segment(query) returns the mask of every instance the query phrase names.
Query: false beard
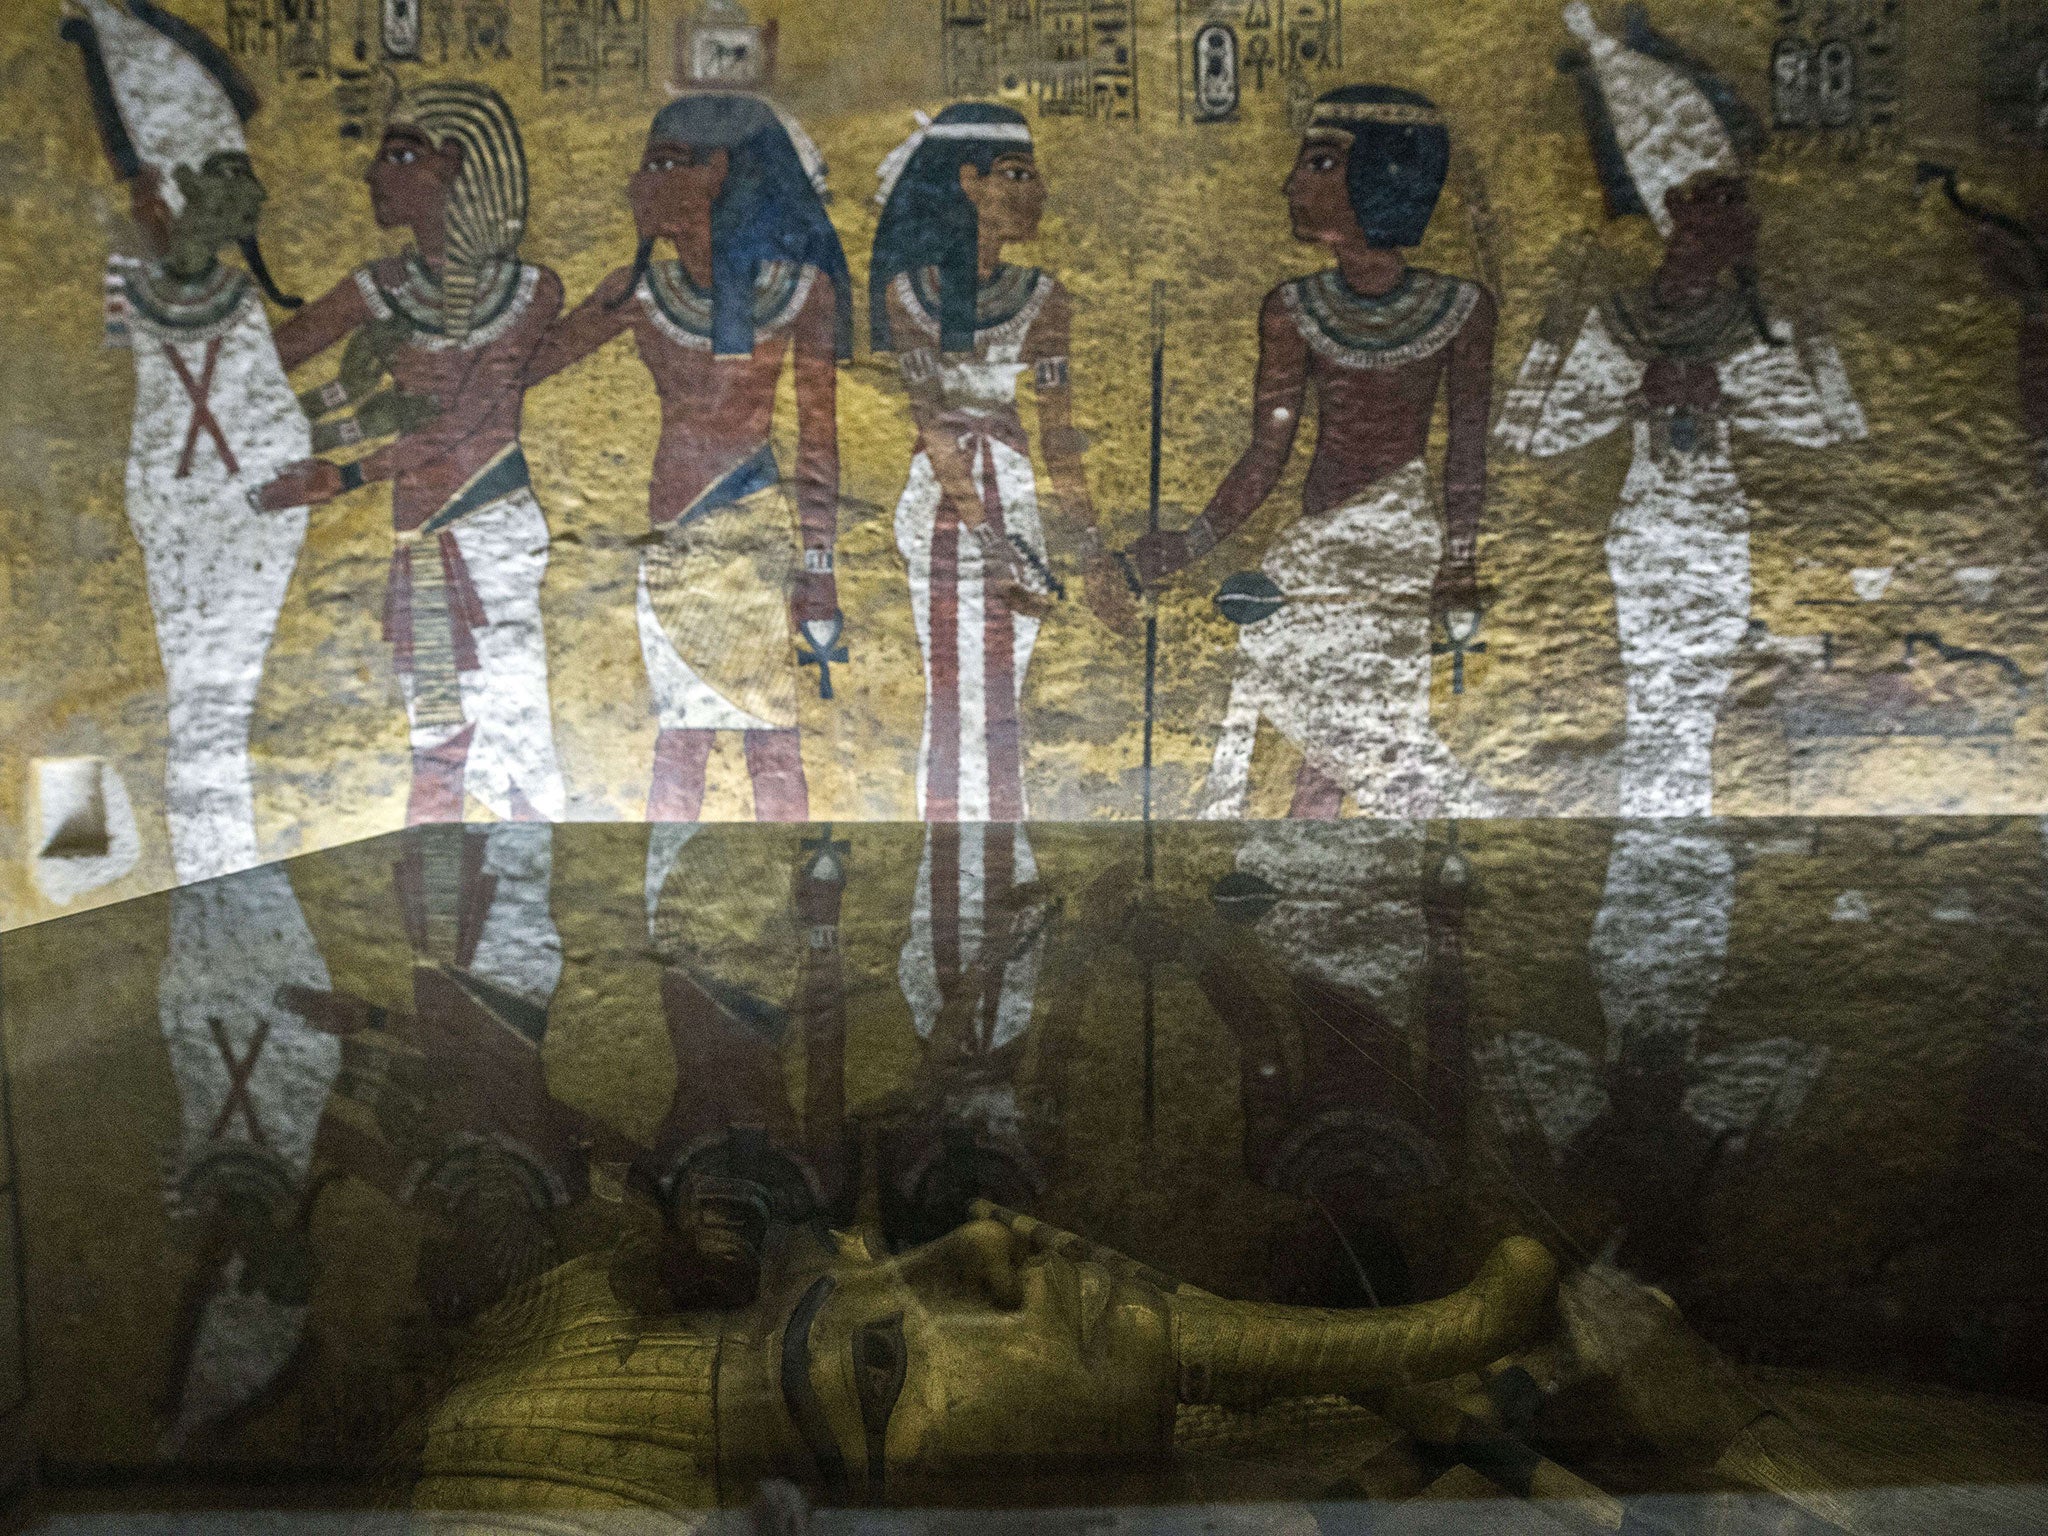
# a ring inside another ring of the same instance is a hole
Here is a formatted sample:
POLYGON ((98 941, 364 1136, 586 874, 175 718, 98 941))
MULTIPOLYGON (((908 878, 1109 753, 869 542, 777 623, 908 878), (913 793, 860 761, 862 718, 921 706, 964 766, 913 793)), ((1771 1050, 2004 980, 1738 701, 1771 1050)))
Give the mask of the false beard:
POLYGON ((615 312, 630 301, 648 275, 651 268, 651 260, 656 241, 650 237, 640 239, 636 248, 631 280, 622 293, 607 303, 605 307, 608 312, 615 312))
POLYGON ((256 235, 252 234, 238 240, 238 247, 252 276, 272 303, 285 310, 295 310, 302 306, 304 301, 301 297, 284 294, 279 288, 269 270, 256 235))
POLYGON ((1733 272, 1751 322, 1760 339, 1768 346, 1780 346, 1785 342, 1774 330, 1763 302, 1757 267, 1751 261, 1735 264, 1733 272))

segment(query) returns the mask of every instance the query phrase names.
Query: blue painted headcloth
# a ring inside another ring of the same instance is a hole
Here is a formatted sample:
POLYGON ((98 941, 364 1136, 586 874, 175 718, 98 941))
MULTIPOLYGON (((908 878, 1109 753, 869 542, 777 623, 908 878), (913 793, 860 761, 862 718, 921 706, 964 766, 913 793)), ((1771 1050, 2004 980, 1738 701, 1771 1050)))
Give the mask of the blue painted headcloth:
POLYGON ((655 115, 648 140, 729 152, 729 170, 712 210, 713 290, 712 342, 716 356, 750 356, 754 346, 754 286, 760 267, 781 259, 813 266, 831 279, 837 299, 837 354, 843 360, 852 355, 851 282, 843 248, 787 128, 773 107, 757 97, 731 92, 707 92, 680 96, 655 115))
POLYGON ((894 350, 887 310, 888 287, 898 275, 930 266, 938 269, 941 311, 941 347, 949 353, 973 349, 978 291, 978 215, 960 184, 960 169, 969 164, 986 176, 1001 155, 1033 152, 1026 119, 1014 109, 989 103, 958 103, 944 109, 888 159, 881 169, 884 202, 875 237, 870 270, 870 325, 872 346, 878 351, 894 350))
POLYGON ((1349 142, 1348 191, 1355 218, 1371 246, 1406 249, 1420 244, 1442 192, 1449 166, 1449 133, 1434 102, 1418 94, 1390 86, 1360 85, 1340 88, 1320 97, 1314 107, 1307 135, 1349 142))

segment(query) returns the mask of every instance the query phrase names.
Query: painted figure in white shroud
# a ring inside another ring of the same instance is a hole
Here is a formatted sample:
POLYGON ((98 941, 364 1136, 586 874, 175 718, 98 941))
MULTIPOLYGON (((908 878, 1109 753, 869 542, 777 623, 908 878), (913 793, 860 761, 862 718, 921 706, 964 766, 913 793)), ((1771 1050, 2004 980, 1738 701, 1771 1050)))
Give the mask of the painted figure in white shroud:
POLYGON ((262 297, 292 308, 270 279, 256 241, 265 194, 249 160, 242 126, 259 106, 257 94, 205 33, 145 0, 73 0, 62 35, 80 48, 102 146, 126 185, 149 255, 113 258, 107 276, 108 336, 133 349, 137 393, 126 480, 128 518, 143 552, 169 706, 165 801, 175 875, 180 884, 202 880, 258 863, 248 745, 251 719, 268 648, 304 535, 306 514, 259 512, 248 494, 309 451, 309 429, 279 362, 262 297), (219 252, 237 244, 248 270, 222 263, 219 252))
POLYGON ((1273 288, 1261 309, 1251 442, 1203 512, 1185 528, 1147 533, 1131 551, 1139 575, 1148 586, 1198 560, 1243 525, 1274 492, 1291 458, 1311 384, 1320 420, 1300 516, 1279 536, 1256 570, 1230 578, 1218 602, 1240 627, 1238 669, 1205 791, 1204 817, 1244 816, 1257 728, 1263 718, 1303 751, 1290 815, 1334 819, 1348 793, 1363 814, 1402 817, 1486 813, 1495 800, 1449 752, 1431 723, 1432 620, 1477 622, 1477 564, 1496 315, 1494 298, 1478 283, 1409 265, 1404 252, 1422 242, 1446 181, 1452 144, 1442 115, 1428 99, 1393 87, 1360 84, 1329 92, 1318 101, 1284 190, 1296 239, 1328 249, 1333 266, 1273 288), (1448 398, 1442 514, 1435 509, 1425 451, 1439 395, 1448 398))
POLYGON ((1720 1157, 1738 1155, 1797 1116, 1829 1058, 1828 1050, 1783 1035, 1701 1051, 1726 974, 1743 839, 1731 823, 1651 821, 1621 825, 1614 834, 1602 899, 1588 946, 1608 1035, 1600 1059, 1538 1031, 1512 1031, 1480 1054, 1481 1075, 1504 1118, 1539 1134, 1571 1176, 1614 1193, 1627 1229, 1623 1259, 1657 1279, 1682 1268, 1704 1177, 1720 1157))
POLYGON ((1539 338, 1520 371, 1496 431, 1502 446, 1544 457, 1573 451, 1627 425, 1633 436, 1633 459, 1606 543, 1627 679, 1626 728, 1620 767, 1620 813, 1635 817, 1697 817, 1711 812, 1715 719, 1749 623, 1751 576, 1747 507, 1730 453, 1735 432, 1815 449, 1865 437, 1868 431, 1832 342, 1809 327, 1796 331, 1770 316, 1759 293, 1755 266, 1758 219, 1748 200, 1743 157, 1761 144, 1763 129, 1733 93, 1631 11, 1627 43, 1600 32, 1584 3, 1574 3, 1565 17, 1588 51, 1573 57, 1597 162, 1613 213, 1647 213, 1667 242, 1662 263, 1648 285, 1614 293, 1591 309, 1568 349, 1558 338, 1539 338))

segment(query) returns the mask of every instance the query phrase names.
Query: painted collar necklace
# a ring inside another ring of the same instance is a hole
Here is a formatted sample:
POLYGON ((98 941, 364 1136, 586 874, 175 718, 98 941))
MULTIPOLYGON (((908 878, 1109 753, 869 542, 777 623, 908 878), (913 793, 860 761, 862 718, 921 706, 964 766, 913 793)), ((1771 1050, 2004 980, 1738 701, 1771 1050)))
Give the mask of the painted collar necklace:
POLYGON ((1320 352, 1352 368, 1394 368, 1436 352, 1458 332, 1478 301, 1479 289, 1459 278, 1410 266, 1393 289, 1382 295, 1363 295, 1352 289, 1334 268, 1286 284, 1282 293, 1306 339, 1320 352))
MULTIPOLYGON (((650 263, 646 287, 660 316, 691 337, 707 340, 712 336, 714 293, 696 286, 679 259, 650 263)), ((757 335, 778 328, 800 307, 809 286, 802 281, 804 269, 793 261, 775 260, 762 263, 756 273, 753 294, 753 319, 757 335)))
POLYGON ((1616 340, 1639 357, 1702 360, 1724 358, 1743 349, 1756 335, 1744 298, 1737 290, 1724 286, 1697 300, 1671 305, 1660 300, 1651 286, 1611 294, 1605 307, 1616 340))
POLYGON ((236 312, 252 289, 248 275, 218 263, 202 277, 190 281, 178 278, 160 266, 137 264, 127 268, 123 277, 126 294, 137 316, 152 328, 170 332, 202 332, 217 326, 236 312))
MULTIPOLYGON (((1035 296, 1041 274, 1038 268, 1001 263, 987 281, 978 286, 976 298, 976 330, 983 331, 998 329, 1020 315, 1035 296)), ((912 292, 927 315, 935 320, 942 314, 942 302, 938 289, 935 269, 926 267, 912 270, 909 274, 912 292)))
MULTIPOLYGON (((403 257, 404 279, 396 288, 383 288, 384 296, 413 329, 434 336, 443 336, 443 286, 440 277, 429 268, 416 249, 408 249, 403 257)), ((471 341, 505 313, 519 292, 524 267, 515 257, 495 259, 480 277, 471 309, 469 332, 471 341)))

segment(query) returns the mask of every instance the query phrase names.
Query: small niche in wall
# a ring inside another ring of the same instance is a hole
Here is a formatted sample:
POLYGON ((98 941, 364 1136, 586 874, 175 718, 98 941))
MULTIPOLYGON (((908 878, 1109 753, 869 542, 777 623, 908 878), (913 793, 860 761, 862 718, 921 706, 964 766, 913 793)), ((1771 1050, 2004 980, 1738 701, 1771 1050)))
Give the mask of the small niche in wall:
POLYGON ((139 837, 132 805, 119 771, 99 757, 38 758, 31 763, 31 872, 37 888, 49 900, 64 905, 130 872, 139 857, 139 837))
POLYGON ((40 826, 36 852, 39 858, 103 858, 110 850, 102 760, 95 757, 41 759, 36 760, 36 794, 40 826))

